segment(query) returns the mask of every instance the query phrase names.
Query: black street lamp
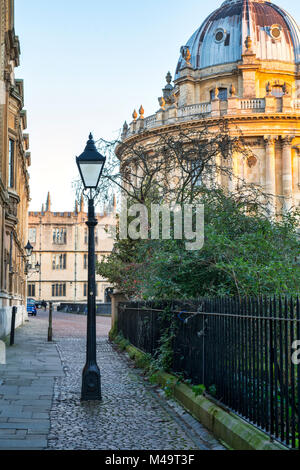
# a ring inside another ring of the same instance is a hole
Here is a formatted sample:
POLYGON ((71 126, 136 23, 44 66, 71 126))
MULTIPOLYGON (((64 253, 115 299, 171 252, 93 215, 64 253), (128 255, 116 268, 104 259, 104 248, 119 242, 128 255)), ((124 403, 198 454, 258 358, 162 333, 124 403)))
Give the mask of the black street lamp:
POLYGON ((25 247, 26 256, 29 257, 31 257, 33 251, 33 247, 30 243, 29 240, 27 244, 25 247))
POLYGON ((81 399, 84 401, 97 400, 101 400, 101 379, 100 370, 97 364, 96 355, 96 298, 95 294, 96 290, 95 271, 95 238, 94 233, 95 227, 98 223, 95 217, 94 200, 96 190, 105 164, 106 158, 97 151, 92 134, 90 134, 84 153, 75 158, 85 190, 89 190, 88 203, 88 219, 87 223, 89 235, 88 242, 88 300, 87 329, 87 343, 86 362, 82 376, 82 386, 81 399))
POLYGON ((28 275, 30 270, 33 272, 39 273, 41 267, 39 263, 37 262, 34 268, 32 266, 29 261, 29 259, 32 255, 33 251, 33 247, 29 241, 28 241, 27 245, 24 247, 27 259, 25 263, 25 268, 24 273, 26 276, 28 275))

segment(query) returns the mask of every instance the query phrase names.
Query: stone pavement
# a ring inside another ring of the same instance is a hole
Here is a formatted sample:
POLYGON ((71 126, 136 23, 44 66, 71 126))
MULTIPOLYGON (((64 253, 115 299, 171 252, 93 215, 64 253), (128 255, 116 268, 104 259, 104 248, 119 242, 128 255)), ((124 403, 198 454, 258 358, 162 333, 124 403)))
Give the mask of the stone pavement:
POLYGON ((51 409, 55 377, 63 376, 63 371, 56 345, 47 342, 47 326, 46 321, 30 317, 29 322, 16 330, 15 339, 15 346, 6 348, 6 365, 0 365, 0 449, 43 449, 47 447, 47 439, 50 427, 50 418, 49 414, 51 409))
POLYGON ((106 339, 110 326, 110 318, 97 317, 97 354, 102 376, 102 391, 103 399, 101 403, 80 403, 81 373, 85 362, 86 326, 86 317, 54 312, 54 343, 47 343, 47 315, 40 312, 37 318, 30 318, 30 322, 16 331, 16 346, 7 349, 7 366, 0 366, 0 449, 46 449, 153 450, 172 450, 223 449, 214 437, 172 400, 167 400, 161 390, 150 385, 124 354, 118 352, 106 339))

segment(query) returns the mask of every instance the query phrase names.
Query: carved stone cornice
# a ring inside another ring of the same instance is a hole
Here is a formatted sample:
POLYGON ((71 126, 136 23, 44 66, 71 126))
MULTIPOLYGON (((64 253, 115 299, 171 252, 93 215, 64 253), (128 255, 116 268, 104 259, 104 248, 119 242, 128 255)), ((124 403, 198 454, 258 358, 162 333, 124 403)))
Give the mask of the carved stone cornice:
POLYGON ((19 66, 19 57, 21 52, 20 49, 20 44, 18 36, 15 35, 15 32, 14 27, 6 32, 5 39, 5 44, 7 53, 10 59, 10 60, 14 61, 16 67, 19 66))
POLYGON ((9 91, 10 93, 10 97, 14 98, 19 104, 20 111, 22 109, 24 105, 23 98, 20 94, 19 92, 19 88, 16 86, 11 86, 9 91))

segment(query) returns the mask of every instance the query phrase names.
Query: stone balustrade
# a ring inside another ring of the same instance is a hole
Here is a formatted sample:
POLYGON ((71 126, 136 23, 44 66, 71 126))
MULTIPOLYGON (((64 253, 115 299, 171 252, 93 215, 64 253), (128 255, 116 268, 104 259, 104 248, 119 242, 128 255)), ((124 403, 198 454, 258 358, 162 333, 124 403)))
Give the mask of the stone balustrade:
POLYGON ((300 108, 300 99, 296 99, 292 100, 292 104, 294 110, 295 109, 299 110, 300 108))
POLYGON ((265 109, 265 99, 257 98, 253 99, 240 99, 239 102, 241 111, 242 110, 249 110, 258 109, 264 111, 265 109))
POLYGON ((217 117, 229 115, 260 113, 267 113, 292 112, 300 113, 300 99, 292 99, 290 96, 286 95, 281 98, 270 96, 263 98, 250 98, 248 99, 235 97, 230 97, 227 101, 214 100, 210 103, 202 103, 178 107, 174 105, 166 109, 161 108, 157 113, 147 117, 138 119, 133 121, 128 128, 123 130, 122 138, 125 139, 135 134, 166 125, 195 120, 205 117, 217 117))
POLYGON ((144 119, 144 127, 148 129, 149 128, 155 127, 156 125, 157 120, 156 119, 156 114, 155 114, 153 115, 152 115, 144 119))
POLYGON ((197 115, 201 115, 206 114, 211 112, 211 103, 199 103, 201 104, 197 104, 186 106, 179 108, 177 114, 178 118, 191 117, 189 116, 197 115))

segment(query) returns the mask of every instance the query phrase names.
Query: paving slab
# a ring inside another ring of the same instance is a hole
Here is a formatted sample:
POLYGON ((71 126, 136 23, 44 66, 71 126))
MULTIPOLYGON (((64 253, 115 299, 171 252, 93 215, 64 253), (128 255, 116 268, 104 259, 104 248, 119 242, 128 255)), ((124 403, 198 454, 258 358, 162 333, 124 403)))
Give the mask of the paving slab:
POLYGON ((54 378, 64 373, 58 351, 55 343, 47 343, 47 324, 45 319, 31 320, 23 326, 17 329, 15 333, 15 345, 6 349, 6 365, 0 365, 0 450, 25 449, 43 450, 47 448, 47 439, 50 427, 50 412, 54 387, 54 378))

